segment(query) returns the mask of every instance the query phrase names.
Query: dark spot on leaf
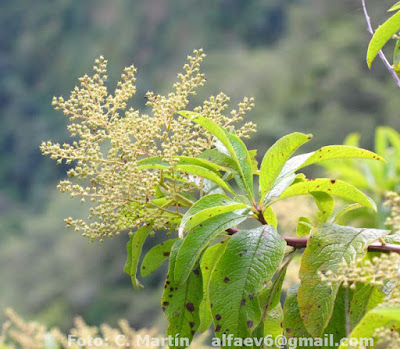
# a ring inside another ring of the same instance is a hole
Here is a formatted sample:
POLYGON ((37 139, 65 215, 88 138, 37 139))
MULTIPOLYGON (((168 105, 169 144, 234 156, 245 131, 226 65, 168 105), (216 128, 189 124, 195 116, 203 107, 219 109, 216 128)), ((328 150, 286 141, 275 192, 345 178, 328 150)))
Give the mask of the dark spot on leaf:
POLYGON ((290 328, 286 328, 286 332, 289 333, 291 332, 291 329, 290 328))
POLYGON ((194 322, 189 322, 190 327, 193 328, 195 324, 194 322))
POLYGON ((193 329, 191 332, 192 336, 196 335, 195 334, 195 331, 193 329))
POLYGON ((170 281, 167 280, 166 283, 168 286, 170 283, 170 281))
POLYGON ((163 256, 168 257, 170 254, 170 252, 165 252, 164 251, 163 256))
POLYGON ((254 295, 250 294, 249 296, 248 294, 248 297, 251 301, 254 297, 254 295))
POLYGON ((186 305, 186 309, 190 312, 194 312, 195 310, 195 308, 193 304, 191 303, 187 303, 186 305))
POLYGON ((199 268, 197 268, 193 270, 193 272, 197 277, 200 273, 199 272, 199 268))
POLYGON ((250 328, 253 326, 253 321, 249 320, 248 322, 247 320, 247 327, 250 328))
POLYGON ((220 314, 217 314, 215 317, 217 321, 220 321, 222 317, 221 316, 220 314))
POLYGON ((242 305, 240 306, 244 306, 246 304, 246 300, 244 299, 242 299, 240 304, 242 305))
POLYGON ((335 184, 336 180, 332 179, 330 182, 333 184, 335 184))
POLYGON ((164 301, 163 304, 163 306, 168 306, 169 304, 169 302, 164 301))
POLYGON ((171 286, 170 291, 173 292, 174 290, 173 286, 172 288, 171 286))
POLYGON ((248 251, 245 249, 244 251, 243 249, 243 254, 247 254, 248 251))
POLYGON ((325 275, 326 274, 326 270, 321 271, 322 274, 325 275))
POLYGON ((143 271, 146 267, 144 266, 142 266, 143 271))
POLYGON ((172 298, 173 297, 172 293, 170 296, 169 294, 169 298, 172 298))
POLYGON ((216 329, 215 327, 215 332, 219 332, 221 329, 221 325, 217 325, 216 329))
POLYGON ((227 277, 225 277, 224 280, 225 283, 227 283, 231 280, 227 277))

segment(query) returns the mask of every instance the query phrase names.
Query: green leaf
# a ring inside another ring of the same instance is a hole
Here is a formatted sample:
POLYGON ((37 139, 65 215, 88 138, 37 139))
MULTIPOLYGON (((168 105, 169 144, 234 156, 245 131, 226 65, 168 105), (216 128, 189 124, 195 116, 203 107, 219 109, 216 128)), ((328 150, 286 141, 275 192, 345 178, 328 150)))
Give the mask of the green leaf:
MULTIPOLYGON (((390 306, 380 306, 375 308, 368 312, 360 322, 354 329, 349 336, 349 338, 355 338, 360 340, 362 338, 369 338, 373 337, 375 330, 382 327, 396 331, 400 329, 400 305, 392 305, 390 306)), ((338 349, 351 348, 357 348, 355 347, 344 343, 338 349)), ((368 346, 372 348, 372 342, 368 346)))
POLYGON ((263 335, 265 336, 259 338, 266 338, 273 344, 264 347, 269 348, 279 349, 282 347, 275 345, 275 341, 277 337, 281 336, 283 332, 282 330, 283 322, 283 312, 282 307, 279 302, 275 307, 271 308, 267 313, 263 323, 263 335))
POLYGON ((199 258, 202 251, 222 232, 241 223, 247 218, 247 214, 240 214, 229 212, 212 217, 201 224, 191 229, 183 241, 182 245, 179 250, 177 257, 177 264, 174 276, 178 283, 181 283, 185 281, 193 267, 199 258))
POLYGON ((337 212, 335 214, 332 218, 332 222, 337 222, 339 218, 340 218, 344 215, 356 209, 363 207, 364 206, 358 203, 356 203, 354 204, 346 205, 337 212))
POLYGON ((186 224, 183 229, 189 231, 198 225, 211 218, 222 214, 227 213, 241 209, 247 208, 247 205, 242 203, 232 202, 233 203, 228 203, 224 205, 216 206, 205 208, 199 212, 190 217, 186 224))
MULTIPOLYGON (((193 220, 195 216, 201 215, 204 210, 215 209, 216 207, 220 207, 235 204, 239 204, 230 198, 223 194, 215 193, 213 194, 209 194, 201 198, 192 205, 182 218, 180 226, 178 232, 180 237, 184 237, 184 232, 188 230, 187 224, 193 220)), ((207 219, 213 217, 208 215, 207 219)), ((245 204, 241 203, 241 205, 247 206, 245 204)))
POLYGON ((206 159, 224 168, 228 169, 232 172, 237 172, 237 166, 232 157, 221 152, 215 149, 211 149, 204 151, 199 157, 202 159, 206 159))
POLYGON ((277 229, 278 223, 276 215, 272 208, 273 207, 268 206, 264 211, 263 213, 264 219, 267 223, 267 224, 271 225, 276 229, 277 229))
POLYGON ((227 241, 225 240, 221 242, 208 248, 204 253, 201 259, 200 265, 203 278, 203 297, 202 301, 200 305, 200 324, 199 331, 204 332, 208 330, 212 323, 212 314, 210 304, 209 291, 209 287, 211 276, 214 270, 217 263, 223 254, 225 250, 227 245, 227 241))
POLYGON ((211 181, 217 184, 222 188, 227 191, 231 193, 235 193, 232 189, 219 175, 212 171, 200 166, 192 165, 181 165, 179 164, 175 166, 175 170, 181 171, 187 173, 199 176, 203 178, 209 179, 211 181))
MULTIPOLYGON (((301 317, 297 299, 298 290, 301 284, 295 284, 289 288, 287 296, 285 300, 283 311, 284 313, 284 320, 283 327, 284 333, 287 339, 294 338, 311 338, 311 335, 308 333, 306 328, 301 317)), ((313 346, 304 346, 303 348, 309 349, 313 349, 313 346)))
POLYGON ((383 161, 385 160, 379 155, 373 152, 364 149, 346 145, 331 145, 329 146, 325 146, 312 153, 298 168, 298 169, 323 161, 335 159, 360 158, 376 160, 383 161))
POLYGON ((319 209, 318 216, 320 223, 326 223, 332 214, 334 210, 335 202, 334 204, 334 199, 329 195, 323 192, 311 192, 312 196, 313 196, 317 206, 319 209))
POLYGON ((350 313, 349 311, 350 318, 350 322, 351 328, 355 328, 356 326, 367 312, 375 307, 383 301, 386 296, 384 292, 380 288, 376 286, 372 286, 369 284, 365 284, 357 283, 356 287, 353 293, 353 297, 350 303, 350 313))
POLYGON ((233 169, 231 169, 213 162, 206 159, 197 157, 197 158, 186 156, 178 156, 180 166, 181 165, 194 165, 203 167, 216 173, 218 173, 218 171, 225 171, 223 172, 229 171, 233 171, 233 169))
MULTIPOLYGON (((176 266, 176 257, 177 253, 183 241, 179 239, 174 244, 171 251, 170 262, 168 276, 166 280, 163 294, 161 302, 162 308, 168 321, 169 325, 167 329, 167 336, 171 336, 175 338, 187 338, 191 341, 200 324, 199 311, 200 303, 202 299, 202 278, 198 264, 183 285, 178 284, 174 279, 174 269, 176 266)), ((183 347, 177 346, 177 348, 185 348, 183 347)))
POLYGON ((297 226, 296 230, 297 236, 299 236, 300 237, 309 235, 312 228, 312 224, 310 220, 306 217, 299 217, 297 226))
POLYGON ((259 323, 262 316, 258 297, 263 285, 270 280, 281 262, 284 254, 285 243, 272 226, 262 226, 262 227, 247 231, 240 231, 232 236, 224 253, 218 262, 211 277, 210 286, 210 301, 213 305, 212 310, 214 321, 216 336, 221 338, 223 334, 231 334, 235 337, 247 338, 259 323))
POLYGON ((171 168, 169 164, 166 162, 162 161, 161 157, 150 157, 139 160, 137 163, 137 169, 139 170, 152 169, 156 169, 167 170, 171 168))
POLYGON ((285 190, 279 198, 279 200, 290 197, 300 195, 310 194, 314 192, 322 192, 361 204, 366 207, 372 209, 376 211, 376 206, 372 199, 367 196, 352 185, 340 180, 336 180, 324 178, 319 178, 317 179, 309 180, 305 182, 302 182, 294 184, 285 190))
POLYGON ((283 327, 285 335, 288 340, 291 338, 303 338, 303 344, 300 348, 312 349, 316 348, 327 349, 336 348, 335 343, 338 343, 341 338, 346 337, 345 332, 345 292, 344 288, 340 288, 334 308, 331 320, 328 325, 322 339, 327 339, 328 342, 321 341, 318 345, 317 338, 314 338, 308 333, 301 316, 298 303, 298 291, 301 284, 296 284, 290 287, 284 305, 284 322, 283 327), (311 345, 314 342, 316 346, 311 345))
POLYGON ((259 299, 261 307, 264 311, 264 315, 271 309, 276 307, 280 302, 282 286, 285 278, 287 269, 290 263, 295 255, 295 252, 292 252, 288 259, 285 263, 276 274, 272 283, 271 280, 268 284, 260 293, 259 299))
POLYGON ((262 161, 260 171, 260 185, 261 197, 264 198, 265 194, 270 191, 275 181, 278 177, 287 161, 299 147, 310 140, 312 136, 297 132, 288 135, 281 138, 273 145, 269 149, 266 153, 262 161))
POLYGON ((132 283, 134 288, 138 289, 143 287, 139 280, 136 277, 137 272, 137 268, 142 250, 143 245, 147 237, 152 230, 152 225, 146 225, 137 229, 137 231, 130 236, 129 241, 126 246, 127 252, 127 259, 124 268, 125 273, 131 276, 132 283))
POLYGON ((400 11, 399 11, 382 24, 375 32, 369 44, 367 52, 367 63, 369 68, 379 52, 383 47, 392 37, 400 28, 400 11))
POLYGON ((398 2, 391 7, 388 11, 389 12, 395 11, 400 9, 400 1, 398 2))
POLYGON ((250 198, 253 198, 253 183, 252 160, 248 150, 242 141, 237 136, 230 133, 225 130, 220 126, 210 119, 207 118, 196 112, 184 111, 180 111, 179 114, 190 119, 203 127, 213 135, 221 142, 233 159, 239 173, 237 179, 239 185, 244 188, 245 191, 250 198))
POLYGON ((173 245, 178 239, 171 239, 157 245, 151 248, 145 256, 143 260, 140 268, 142 278, 147 276, 158 269, 169 257, 171 249, 173 245))
POLYGON ((247 195, 250 200, 253 200, 254 196, 253 187, 253 161, 251 156, 247 148, 240 138, 233 134, 229 133, 225 131, 229 140, 230 141, 235 152, 234 156, 232 155, 236 162, 239 169, 239 175, 235 175, 235 179, 238 184, 247 195))
POLYGON ((325 273, 329 270, 335 273, 342 262, 349 263, 365 256, 368 245, 389 233, 389 231, 373 229, 362 229, 335 225, 335 224, 321 226, 310 238, 302 258, 300 273, 301 285, 298 294, 298 300, 301 314, 306 327, 309 333, 314 336, 321 336, 329 321, 332 315, 334 304, 339 287, 339 284, 335 283, 330 286, 327 282, 322 282, 319 273, 325 273))

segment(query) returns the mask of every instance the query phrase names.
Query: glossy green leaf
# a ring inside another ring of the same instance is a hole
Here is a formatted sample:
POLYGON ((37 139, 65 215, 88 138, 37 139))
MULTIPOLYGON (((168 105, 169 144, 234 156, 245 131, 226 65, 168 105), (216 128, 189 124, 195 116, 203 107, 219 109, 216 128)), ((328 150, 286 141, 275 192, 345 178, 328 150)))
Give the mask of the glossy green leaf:
POLYGON ((137 270, 138 265, 142 250, 143 245, 147 237, 152 230, 152 225, 146 225, 138 228, 136 232, 131 235, 126 247, 127 251, 127 259, 124 268, 125 273, 131 276, 132 283, 134 288, 138 289, 143 287, 139 280, 136 278, 137 270))
POLYGON ((312 228, 312 224, 309 218, 305 217, 299 217, 297 226, 296 230, 297 236, 301 237, 309 235, 312 228))
POLYGON ((315 336, 321 336, 329 321, 332 315, 334 304, 339 287, 336 282, 329 286, 327 282, 322 282, 318 272, 325 273, 330 269, 334 274, 342 262, 349 263, 364 257, 370 244, 389 233, 390 231, 374 229, 363 229, 327 224, 318 229, 310 238, 302 258, 300 273, 301 285, 298 294, 298 299, 300 311, 305 325, 309 333, 315 336))
POLYGON ((216 336, 221 338, 223 334, 231 334, 235 337, 245 338, 249 336, 259 323, 262 315, 258 297, 262 288, 272 277, 279 265, 284 255, 285 243, 272 226, 263 226, 259 228, 247 231, 241 231, 233 235, 228 243, 225 252, 219 260, 211 277, 210 286, 210 301, 213 305, 212 310, 215 328, 216 336))
MULTIPOLYGON (((186 227, 188 223, 194 219, 194 217, 201 213, 202 211, 218 207, 230 205, 237 203, 230 198, 223 194, 216 193, 214 194, 209 194, 201 198, 192 205, 182 218, 180 226, 178 232, 180 237, 184 237, 184 232, 188 230, 186 227)), ((210 215, 207 219, 212 217, 210 215)))
POLYGON ((235 152, 232 158, 236 159, 236 162, 239 169, 239 174, 235 176, 236 181, 243 191, 247 194, 248 198, 252 200, 254 196, 253 189, 253 161, 251 156, 247 148, 240 138, 235 135, 225 131, 228 138, 235 152))
MULTIPOLYGON (((174 278, 174 270, 176 266, 176 255, 183 241, 179 239, 175 243, 172 248, 171 252, 169 269, 161 302, 162 308, 168 321, 167 336, 171 336, 175 338, 187 338, 191 341, 200 324, 199 310, 202 297, 202 278, 199 265, 197 265, 183 284, 178 284, 174 278)), ((182 347, 176 346, 176 348, 184 348, 182 347)))
POLYGON ((260 169, 260 187, 261 197, 264 198, 265 194, 271 189, 287 161, 299 147, 311 139, 311 135, 296 132, 288 135, 281 138, 273 145, 269 149, 266 153, 262 161, 260 169))
POLYGON ((400 10, 382 24, 375 32, 369 44, 367 52, 367 63, 369 68, 379 52, 383 47, 392 37, 396 32, 400 30, 400 10))
POLYGON ((186 173, 195 175, 208 179, 213 182, 217 184, 222 188, 227 191, 231 193, 233 193, 232 189, 219 175, 212 171, 200 166, 194 165, 181 165, 179 164, 174 167, 174 169, 186 173))
POLYGON ((175 280, 180 283, 184 282, 190 273, 190 272, 200 256, 201 252, 222 232, 241 223, 247 218, 247 214, 239 214, 232 212, 228 212, 212 217, 201 224, 191 229, 183 241, 182 245, 179 250, 177 257, 177 265, 175 269, 175 280))
POLYGON ((360 191, 352 185, 340 180, 333 180, 325 178, 319 178, 317 179, 309 180, 305 182, 301 182, 293 185, 286 189, 280 197, 279 200, 286 198, 294 196, 301 195, 310 194, 314 192, 323 192, 329 195, 335 196, 358 203, 359 203, 368 208, 370 208, 376 211, 376 206, 372 199, 360 191))
POLYGON ((314 152, 304 161, 298 169, 323 161, 335 159, 339 159, 358 158, 375 160, 384 161, 384 159, 379 155, 373 152, 364 149, 346 145, 332 145, 328 146, 325 146, 314 152))
POLYGON ((211 275, 215 269, 215 266, 223 254, 225 250, 227 245, 227 241, 225 240, 221 242, 208 248, 204 253, 201 259, 200 265, 203 278, 203 297, 202 301, 200 305, 200 324, 199 331, 204 332, 208 330, 212 323, 212 314, 210 305, 209 288, 210 281, 211 275))
MULTIPOLYGON (((360 322, 354 329, 349 336, 349 338, 354 338, 358 339, 365 338, 370 338, 374 336, 374 333, 377 328, 385 327, 386 328, 395 331, 400 329, 400 305, 394 305, 392 306, 380 306, 373 309, 366 314, 360 322)), ((345 343, 338 348, 341 349, 348 348, 348 349, 352 348, 355 349, 357 346, 348 345, 345 343)), ((372 347, 373 342, 368 345, 372 347)))
POLYGON ((178 239, 170 239, 151 248, 145 256, 143 260, 140 268, 141 272, 141 276, 143 277, 147 276, 157 270, 169 257, 171 249, 173 245, 178 239))

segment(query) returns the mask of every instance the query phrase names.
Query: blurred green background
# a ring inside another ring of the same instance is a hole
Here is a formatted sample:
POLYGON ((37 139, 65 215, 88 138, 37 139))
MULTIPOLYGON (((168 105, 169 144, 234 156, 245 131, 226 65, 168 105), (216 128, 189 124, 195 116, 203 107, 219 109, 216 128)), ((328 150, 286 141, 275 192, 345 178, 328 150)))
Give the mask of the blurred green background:
MULTIPOLYGON (((248 117, 258 124, 259 133, 249 143, 262 154, 278 137, 293 130, 313 133, 315 137, 310 147, 341 142, 348 133, 356 131, 362 133, 363 145, 371 149, 374 129, 377 125, 388 125, 400 130, 400 99, 394 84, 380 62, 375 63, 371 73, 366 69, 365 54, 369 38, 359 0, 142 0, 87 0, 83 1, 61 0, 2 0, 0 15, 0 266, 0 310, 10 305, 25 317, 38 319, 51 326, 69 327, 74 316, 82 315, 89 324, 113 323, 125 316, 135 327, 162 326, 162 316, 158 305, 165 269, 144 281, 146 288, 140 292, 133 291, 129 277, 122 274, 127 236, 107 241, 104 245, 92 244, 78 234, 64 228, 63 217, 79 215, 80 207, 76 202, 57 192, 55 188, 57 181, 64 176, 66 168, 41 156, 38 146, 44 140, 67 141, 66 118, 51 108, 51 96, 67 96, 82 75, 90 72, 94 59, 102 54, 109 60, 110 85, 114 85, 124 67, 134 63, 138 69, 138 90, 134 105, 143 108, 145 91, 167 92, 177 73, 193 49, 203 47, 208 56, 202 68, 208 77, 207 85, 196 98, 199 100, 222 90, 236 103, 244 96, 255 96, 256 108, 248 117)), ((386 17, 385 11, 394 1, 370 1, 369 10, 375 26, 386 17)))

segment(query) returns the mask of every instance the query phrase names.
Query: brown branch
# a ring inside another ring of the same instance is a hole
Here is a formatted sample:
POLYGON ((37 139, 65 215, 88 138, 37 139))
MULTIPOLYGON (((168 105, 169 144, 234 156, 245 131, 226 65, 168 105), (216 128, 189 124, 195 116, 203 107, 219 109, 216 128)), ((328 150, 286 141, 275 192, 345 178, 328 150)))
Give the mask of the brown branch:
MULTIPOLYGON (((400 253, 400 245, 388 244, 383 245, 379 243, 375 243, 368 246, 368 252, 375 252, 392 253, 390 252, 396 253, 400 253)), ((306 247, 307 246, 308 238, 303 238, 283 236, 283 239, 286 241, 287 245, 292 247, 296 249, 301 249, 306 247)), ((227 230, 227 231, 229 235, 232 235, 240 231, 239 229, 235 228, 231 228, 227 230)))
MULTIPOLYGON (((382 50, 380 50, 378 54, 380 58, 383 62, 387 69, 390 73, 398 88, 400 88, 400 80, 397 74, 388 60, 384 54, 382 50)), ((364 14, 367 24, 368 30, 372 36, 374 33, 374 31, 372 27, 371 22, 366 6, 366 0, 361 0, 364 14)))

